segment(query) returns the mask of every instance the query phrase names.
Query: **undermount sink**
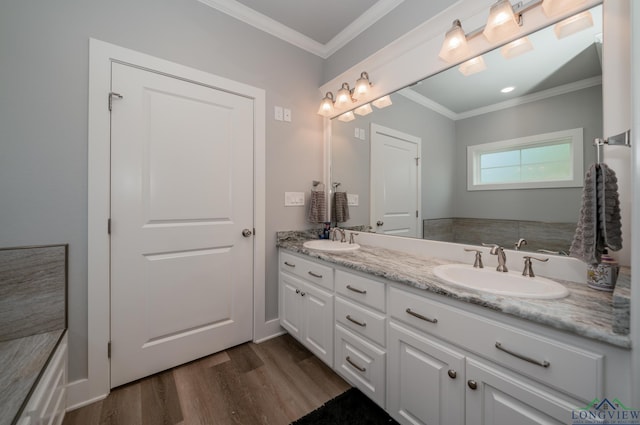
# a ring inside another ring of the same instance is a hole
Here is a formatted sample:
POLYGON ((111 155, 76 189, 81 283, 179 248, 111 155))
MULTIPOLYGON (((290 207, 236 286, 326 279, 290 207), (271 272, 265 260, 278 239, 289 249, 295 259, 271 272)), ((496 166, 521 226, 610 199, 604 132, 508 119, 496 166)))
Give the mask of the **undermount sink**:
POLYGON ((546 299, 553 299, 562 298, 568 295, 569 291, 562 285, 549 279, 537 276, 532 278, 515 271, 505 272, 498 272, 492 267, 480 269, 467 264, 448 264, 435 267, 434 272, 437 277, 450 283, 467 288, 499 295, 527 298, 546 299))
POLYGON ((333 252, 345 252, 354 251, 360 248, 360 245, 356 243, 350 244, 331 240, 323 239, 321 240, 313 240, 304 242, 303 246, 308 249, 312 249, 320 251, 333 252))

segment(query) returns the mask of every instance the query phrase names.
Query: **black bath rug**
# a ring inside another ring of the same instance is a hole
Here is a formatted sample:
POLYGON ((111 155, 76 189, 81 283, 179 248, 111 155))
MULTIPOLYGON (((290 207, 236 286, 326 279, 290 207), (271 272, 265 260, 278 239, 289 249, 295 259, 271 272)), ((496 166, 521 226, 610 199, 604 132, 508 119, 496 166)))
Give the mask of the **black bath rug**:
POLYGON ((351 388, 342 394, 330 400, 319 408, 292 423, 291 425, 398 425, 398 423, 393 419, 381 408, 372 401, 356 388, 351 388))

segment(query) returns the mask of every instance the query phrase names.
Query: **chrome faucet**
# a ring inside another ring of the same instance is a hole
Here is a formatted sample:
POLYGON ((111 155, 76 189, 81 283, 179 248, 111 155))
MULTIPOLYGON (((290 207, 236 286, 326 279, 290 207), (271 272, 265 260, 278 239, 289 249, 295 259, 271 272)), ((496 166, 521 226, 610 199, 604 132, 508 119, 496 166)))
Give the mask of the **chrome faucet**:
POLYGON ((340 233, 341 236, 340 241, 341 243, 345 243, 346 241, 346 235, 344 230, 340 228, 336 227, 335 227, 331 230, 332 234, 332 241, 336 241, 336 233, 340 233))
POLYGON ((535 277, 535 275, 532 268, 532 259, 543 262, 547 262, 550 258, 538 258, 530 256, 524 256, 524 268, 522 274, 524 276, 533 277, 531 278, 535 277))
POLYGON ((464 251, 469 252, 475 252, 475 258, 473 266, 475 268, 483 268, 484 266, 483 267, 482 256, 481 258, 482 251, 476 249, 472 249, 464 248, 464 251))
POLYGON ((527 245, 527 243, 526 239, 522 238, 521 238, 513 245, 515 246, 515 250, 520 250, 522 246, 523 245, 527 245))
POLYGON ((357 234, 359 233, 351 232, 350 231, 349 238, 349 244, 354 244, 355 242, 355 236, 359 235, 357 234))
POLYGON ((482 245, 487 247, 491 247, 490 252, 491 255, 496 255, 498 260, 498 265, 496 269, 499 272, 508 272, 508 269, 506 265, 506 255, 504 251, 504 248, 496 244, 488 244, 482 243, 482 245))

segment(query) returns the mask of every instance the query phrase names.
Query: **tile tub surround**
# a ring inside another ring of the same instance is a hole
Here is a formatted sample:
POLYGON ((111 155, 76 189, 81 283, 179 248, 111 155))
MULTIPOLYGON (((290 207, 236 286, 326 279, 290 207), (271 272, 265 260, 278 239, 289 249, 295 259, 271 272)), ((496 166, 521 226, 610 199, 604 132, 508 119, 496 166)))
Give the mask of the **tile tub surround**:
POLYGON ((0 342, 0 383, 0 425, 7 425, 12 424, 14 420, 20 413, 42 372, 45 368, 51 355, 55 350, 65 331, 61 329, 10 340, 0 342))
POLYGON ((533 221, 468 218, 456 218, 423 219, 423 232, 424 238, 439 241, 479 245, 483 242, 488 243, 495 243, 510 249, 521 238, 527 239, 528 244, 522 247, 522 251, 534 252, 540 249, 568 252, 574 236, 576 228, 576 223, 557 223, 533 221))
POLYGON ((21 412, 27 400, 66 330, 67 252, 67 245, 10 248, 0 248, 0 366, 0 425, 11 424, 21 412))
POLYGON ((67 247, 63 245, 37 247, 0 249, 0 341, 4 341, 54 330, 60 330, 66 328, 66 265, 67 247))
POLYGON ((445 296, 455 300, 467 302, 534 322, 627 349, 632 345, 629 336, 614 333, 614 328, 616 317, 612 303, 612 293, 595 291, 584 284, 554 279, 567 287, 571 293, 568 297, 557 300, 540 300, 501 296, 469 290, 446 283, 434 275, 433 267, 454 262, 432 257, 425 257, 389 249, 365 245, 356 251, 338 254, 309 250, 303 247, 303 241, 317 238, 313 233, 301 232, 277 232, 277 244, 280 248, 299 253, 350 269, 445 296))

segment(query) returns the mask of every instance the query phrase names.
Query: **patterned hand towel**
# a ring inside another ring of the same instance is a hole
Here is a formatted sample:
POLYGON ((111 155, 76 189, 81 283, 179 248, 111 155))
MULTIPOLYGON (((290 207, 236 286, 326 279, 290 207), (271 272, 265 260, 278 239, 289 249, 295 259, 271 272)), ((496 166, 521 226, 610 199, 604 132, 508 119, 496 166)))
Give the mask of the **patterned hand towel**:
POLYGON ((326 195, 324 191, 320 191, 312 190, 311 193, 309 209, 307 218, 308 222, 315 223, 322 223, 326 221, 326 195))
POLYGON ((349 221, 349 212, 348 201, 346 192, 336 192, 334 195, 334 220, 339 223, 349 221))
POLYGON ((607 247, 613 250, 619 250, 622 246, 620 211, 615 173, 604 164, 591 164, 585 176, 582 200, 582 205, 575 235, 570 250, 570 255, 580 259, 588 264, 596 264, 600 262, 603 251, 607 247))

